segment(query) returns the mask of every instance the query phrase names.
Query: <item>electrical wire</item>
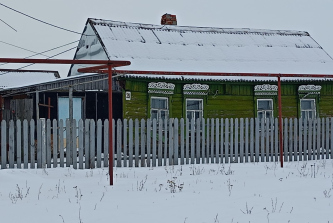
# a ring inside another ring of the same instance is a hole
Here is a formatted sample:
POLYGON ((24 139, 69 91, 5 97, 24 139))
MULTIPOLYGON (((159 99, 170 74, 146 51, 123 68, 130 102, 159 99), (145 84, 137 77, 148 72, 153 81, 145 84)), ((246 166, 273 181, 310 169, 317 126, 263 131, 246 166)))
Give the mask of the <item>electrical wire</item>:
MULTIPOLYGON (((67 52, 76 48, 78 47, 75 47, 77 46, 73 47, 64 51, 61 52, 52 56, 45 58, 48 59, 53 58, 57 56, 67 52)), ((15 70, 19 70, 33 65, 36 63, 32 63, 30 64, 29 64, 25 66, 21 67, 15 70)), ((5 75, 3 74, 10 73, 8 71, 6 72, 0 73, 0 75, 5 75)))
MULTIPOLYGON (((25 59, 33 57, 38 55, 42 55, 46 57, 48 57, 47 55, 43 55, 43 53, 46 53, 60 48, 70 45, 79 41, 80 40, 77 40, 72 42, 56 47, 53 48, 39 53, 32 51, 30 51, 36 53, 32 55, 24 58, 25 59)), ((1 64, 0 65, 1 66, 2 66, 6 64, 9 64, 7 63, 3 63, 1 64)), ((6 43, 13 46, 14 46, 16 45, 6 43)), ((0 42, 4 42, 2 41, 0 41, 0 42)), ((19 48, 21 47, 15 46, 18 47, 19 48)))
POLYGON ((20 14, 30 18, 37 21, 53 27, 69 32, 81 35, 89 36, 90 35, 82 34, 82 33, 71 30, 58 26, 52 24, 36 18, 19 11, 8 6, 1 3, 0 4, 0 5, 9 9, 20 14))
POLYGON ((17 32, 17 30, 4 21, 1 19, 0 20, 1 21, 5 24, 12 29, 17 32))
MULTIPOLYGON (((21 47, 16 45, 5 42, 0 40, 0 43, 7 44, 5 45, 13 46, 13 47, 21 49, 29 52, 41 55, 47 57, 47 55, 43 55, 42 53, 38 53, 34 51, 21 47)), ((0 65, 1 67, 1 63, 0 65)))

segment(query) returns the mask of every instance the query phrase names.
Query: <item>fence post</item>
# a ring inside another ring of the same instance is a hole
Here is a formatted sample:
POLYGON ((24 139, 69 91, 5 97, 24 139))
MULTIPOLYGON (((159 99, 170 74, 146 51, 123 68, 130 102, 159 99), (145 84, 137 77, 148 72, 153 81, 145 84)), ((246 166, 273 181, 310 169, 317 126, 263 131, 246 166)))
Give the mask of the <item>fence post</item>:
POLYGON ((248 162, 249 161, 248 157, 249 159, 249 142, 250 144, 249 139, 249 120, 247 117, 245 120, 245 162, 248 162))
POLYGON ((90 147, 89 166, 91 169, 95 168, 95 122, 92 118, 90 121, 90 139, 89 137, 90 141, 89 143, 90 147))
POLYGON ((35 167, 35 153, 36 149, 35 132, 35 122, 32 118, 30 121, 30 169, 34 169, 35 167))
POLYGON ((151 134, 152 128, 151 126, 152 122, 151 124, 151 119, 147 119, 146 137, 147 147, 146 155, 147 157, 146 159, 147 167, 150 167, 151 165, 151 153, 152 155, 151 150, 151 134))
POLYGON ((128 155, 127 146, 128 141, 127 140, 127 133, 128 123, 127 119, 124 119, 123 122, 123 155, 124 153, 123 158, 123 166, 126 167, 127 167, 127 159, 128 155))
POLYGON ((196 164, 200 164, 200 121, 201 121, 199 117, 197 120, 196 118, 196 164))
POLYGON ((286 117, 284 120, 284 129, 283 129, 284 131, 283 136, 284 140, 283 144, 284 143, 283 147, 284 149, 284 160, 285 162, 288 161, 288 155, 289 151, 287 150, 289 150, 288 145, 288 120, 286 117))
POLYGON ((117 143, 116 141, 117 147, 117 157, 116 155, 117 159, 117 167, 121 167, 121 160, 122 162, 121 154, 122 138, 122 131, 123 131, 122 127, 122 123, 120 119, 118 119, 117 122, 117 127, 116 125, 117 131, 117 143))
POLYGON ((329 119, 327 116, 325 120, 326 126, 326 135, 325 133, 326 138, 325 149, 325 158, 328 159, 329 157, 329 119))
POLYGON ((254 120, 252 117, 250 120, 250 162, 254 162, 254 144, 255 142, 254 139, 255 141, 254 137, 255 133, 254 129, 255 131, 254 124, 254 120))
POLYGON ((16 156, 17 154, 16 158, 17 168, 19 169, 21 168, 22 156, 22 148, 21 141, 22 143, 22 138, 21 131, 22 133, 21 126, 21 120, 17 120, 16 123, 16 136, 17 134, 16 141, 16 156))
POLYGON ((139 167, 139 120, 137 119, 135 119, 135 167, 139 167))
POLYGON ((225 119, 221 118, 220 127, 220 133, 221 137, 220 144, 220 154, 221 158, 220 159, 220 163, 223 163, 224 161, 224 139, 225 141, 224 134, 224 120, 225 119))
POLYGON ((105 119, 107 120, 104 120, 104 151, 103 149, 104 153, 104 157, 103 166, 105 167, 109 167, 109 120, 105 119))
POLYGON ((174 138, 173 129, 173 123, 174 121, 171 117, 169 120, 169 149, 168 147, 169 151, 169 155, 168 159, 169 161, 169 165, 174 165, 173 158, 174 154, 173 153, 173 142, 174 138))
POLYGON ((258 119, 260 126, 260 161, 263 162, 266 160, 264 159, 265 153, 265 121, 264 116, 259 122, 259 117, 258 119))
POLYGON ((129 167, 133 167, 133 121, 131 118, 129 121, 129 148, 128 146, 129 154, 129 167))
POLYGON ((303 130, 302 125, 304 124, 301 118, 299 119, 298 120, 298 146, 299 156, 298 154, 299 158, 298 156, 299 161, 302 161, 303 160, 302 156, 303 156, 303 130))
POLYGON ((202 154, 201 161, 202 163, 206 163, 207 159, 206 161, 206 155, 205 151, 206 145, 206 139, 205 134, 206 126, 205 122, 206 123, 204 118, 201 119, 202 131, 201 129, 202 135, 202 141, 201 150, 202 154))
POLYGON ((85 156, 85 169, 89 169, 90 167, 90 138, 89 140, 90 136, 90 120, 88 119, 85 120, 84 131, 85 136, 84 138, 85 148, 84 146, 85 156))
POLYGON ((174 121, 174 138, 173 136, 174 142, 174 150, 173 154, 174 156, 173 163, 174 165, 178 165, 178 161, 179 147, 179 140, 178 136, 179 132, 179 122, 178 118, 175 118, 174 121))
POLYGON ((214 138, 216 138, 215 151, 216 151, 215 154, 215 161, 216 163, 220 163, 220 157, 219 153, 220 155, 219 149, 220 151, 220 134, 219 132, 220 128, 219 120, 217 117, 215 122, 216 126, 216 129, 215 127, 216 134, 215 132, 216 137, 214 138))
POLYGON ((152 137, 153 142, 151 143, 153 143, 152 148, 152 166, 155 167, 156 167, 156 163, 157 145, 156 141, 157 139, 157 125, 155 117, 153 120, 153 126, 152 130, 153 136, 152 135, 153 139, 152 137))
POLYGON ((84 146, 84 123, 82 119, 80 119, 78 125, 79 123, 79 135, 78 133, 79 141, 79 147, 78 145, 79 151, 79 169, 83 169, 83 162, 84 146))
POLYGON ((293 145, 292 138, 293 140, 293 131, 292 120, 290 117, 289 122, 289 136, 288 141, 289 141, 288 145, 289 149, 289 161, 290 161, 294 160, 292 159, 294 150, 293 145))
POLYGON ((298 159, 298 138, 297 140, 298 125, 297 118, 294 118, 294 161, 297 161, 298 159))
POLYGON ((98 119, 97 124, 97 155, 96 153, 97 159, 97 168, 100 168, 101 166, 101 161, 102 145, 102 123, 101 119, 98 119))
POLYGON ((140 166, 143 167, 145 167, 145 153, 146 155, 145 150, 146 143, 145 140, 146 142, 145 124, 145 120, 143 119, 141 119, 141 124, 140 128, 141 132, 140 137, 141 135, 140 141, 141 139, 141 162, 140 166))
POLYGON ((234 162, 236 163, 240 162, 238 161, 239 157, 238 157, 239 155, 239 143, 238 145, 239 141, 238 139, 239 127, 239 122, 238 118, 235 118, 234 131, 234 143, 235 141, 234 146, 234 162))
POLYGON ((191 164, 194 164, 195 150, 195 125, 194 119, 192 117, 191 122, 191 146, 190 144, 191 148, 191 164))
POLYGON ((28 158, 29 152, 28 150, 29 146, 29 142, 28 133, 29 135, 28 126, 28 121, 25 119, 23 122, 23 142, 24 160, 23 158, 24 164, 24 169, 28 169, 28 164, 29 160, 28 158))
POLYGON ((160 119, 158 121, 158 166, 162 166, 162 159, 163 155, 162 150, 163 146, 162 148, 163 142, 163 131, 162 133, 163 125, 163 121, 164 120, 160 119))
POLYGON ((51 120, 49 119, 47 119, 46 124, 46 147, 45 147, 46 149, 45 153, 46 157, 46 164, 47 168, 51 168, 51 157, 52 153, 51 148, 51 120))
POLYGON ((256 118, 255 121, 255 162, 259 162, 259 138, 260 134, 259 123, 259 118, 256 118))
POLYGON ((244 119, 242 118, 240 118, 239 129, 240 127, 240 144, 239 148, 240 152, 240 163, 243 163, 244 161, 244 119))
POLYGON ((225 163, 229 163, 229 120, 227 117, 225 120, 225 163))
POLYGON ((184 149, 185 151, 184 143, 185 139, 184 134, 185 134, 184 129, 184 118, 181 118, 180 121, 180 143, 181 159, 181 165, 184 165, 184 160, 185 154, 184 151, 185 153, 184 149))
POLYGON ((6 137, 7 133, 6 122, 7 121, 3 120, 1 122, 1 169, 6 169, 7 167, 7 146, 6 137))

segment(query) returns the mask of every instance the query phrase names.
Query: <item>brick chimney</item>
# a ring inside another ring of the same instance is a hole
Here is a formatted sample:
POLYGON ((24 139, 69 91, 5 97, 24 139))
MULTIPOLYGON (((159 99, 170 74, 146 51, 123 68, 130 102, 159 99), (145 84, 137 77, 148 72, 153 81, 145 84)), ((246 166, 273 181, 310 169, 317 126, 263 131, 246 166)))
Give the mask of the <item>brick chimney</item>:
POLYGON ((167 13, 163 15, 161 19, 161 25, 177 25, 177 22, 176 15, 167 14, 167 13))

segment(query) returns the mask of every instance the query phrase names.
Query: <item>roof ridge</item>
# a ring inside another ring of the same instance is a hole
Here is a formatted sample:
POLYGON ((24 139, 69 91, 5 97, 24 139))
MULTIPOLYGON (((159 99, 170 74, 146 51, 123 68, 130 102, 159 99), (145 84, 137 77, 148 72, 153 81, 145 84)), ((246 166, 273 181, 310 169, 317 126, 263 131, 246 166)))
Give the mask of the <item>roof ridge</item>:
POLYGON ((94 25, 115 26, 119 26, 131 28, 136 28, 149 29, 169 31, 182 31, 187 32, 185 31, 198 32, 216 32, 220 33, 239 34, 250 34, 271 35, 291 35, 310 36, 308 32, 304 31, 288 30, 273 30, 265 29, 243 28, 230 28, 208 27, 185 26, 165 25, 146 24, 140 23, 136 23, 117 21, 100 19, 92 18, 88 18, 88 22, 90 21, 94 25))

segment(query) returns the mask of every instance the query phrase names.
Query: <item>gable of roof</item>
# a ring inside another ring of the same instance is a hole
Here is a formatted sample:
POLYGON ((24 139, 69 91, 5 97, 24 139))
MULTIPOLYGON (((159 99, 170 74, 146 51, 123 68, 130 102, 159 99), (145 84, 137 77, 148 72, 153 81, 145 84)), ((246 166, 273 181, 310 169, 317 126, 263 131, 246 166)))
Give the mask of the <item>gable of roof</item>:
POLYGON ((17 87, 31 84, 40 83, 60 78, 58 71, 54 71, 32 70, 22 70, 4 69, 0 69, 0 89, 2 88, 3 89, 13 87, 17 87))

